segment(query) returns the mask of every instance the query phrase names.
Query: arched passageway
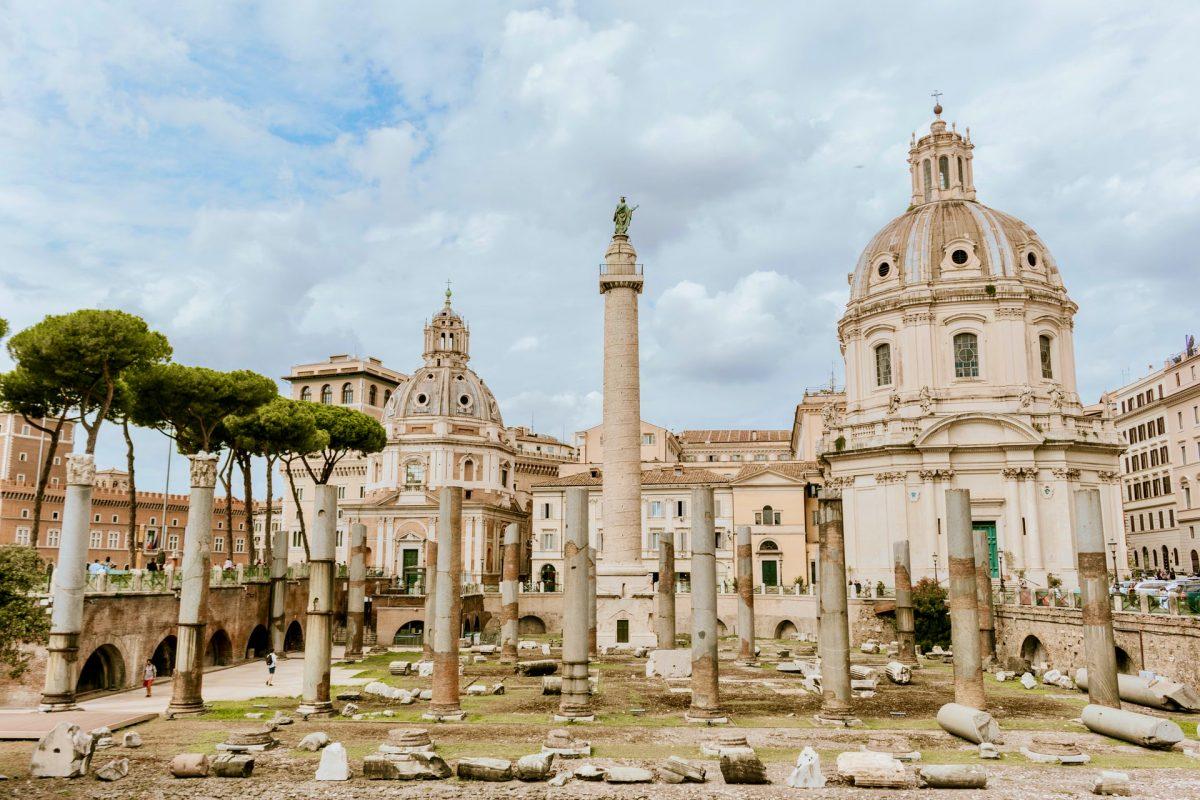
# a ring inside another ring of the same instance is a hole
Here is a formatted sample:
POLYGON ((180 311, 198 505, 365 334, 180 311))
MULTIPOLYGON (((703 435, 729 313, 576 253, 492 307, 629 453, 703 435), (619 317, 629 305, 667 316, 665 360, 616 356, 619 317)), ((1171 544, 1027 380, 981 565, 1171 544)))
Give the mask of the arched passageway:
POLYGON ((1132 675, 1136 673, 1137 669, 1127 651, 1120 647, 1115 648, 1116 665, 1119 673, 1132 675))
POLYGON ((541 618, 533 615, 528 615, 521 617, 518 621, 518 633, 525 635, 536 635, 545 634, 547 630, 545 623, 541 618))
POLYGON ((80 694, 97 691, 112 691, 124 688, 125 678, 125 668, 124 659, 120 652, 114 645, 104 644, 97 648, 88 656, 81 669, 75 691, 80 694))
POLYGON ((299 621, 294 620, 289 625, 285 632, 284 646, 285 651, 292 652, 304 651, 304 633, 299 621))
POLYGON ((793 639, 797 637, 798 632, 797 628, 793 622, 789 620, 782 620, 776 627, 774 635, 774 639, 784 639, 786 638, 793 639))
POLYGON ((244 655, 245 659, 264 658, 270 650, 269 634, 264 625, 258 625, 253 630, 247 642, 244 655))
POLYGON ((158 677, 165 677, 173 674, 177 644, 176 635, 167 635, 157 646, 152 656, 151 660, 157 671, 158 677))
POLYGON ((418 645, 422 643, 424 631, 424 624, 422 620, 411 620, 400 627, 394 635, 392 643, 398 645, 418 645))
POLYGON ((205 650, 204 665, 208 667, 229 665, 232 661, 232 642, 224 629, 218 629, 211 637, 205 650))
POLYGON ((1036 636, 1028 635, 1022 642, 1020 653, 1020 657, 1030 666, 1049 662, 1048 652, 1042 643, 1036 636))

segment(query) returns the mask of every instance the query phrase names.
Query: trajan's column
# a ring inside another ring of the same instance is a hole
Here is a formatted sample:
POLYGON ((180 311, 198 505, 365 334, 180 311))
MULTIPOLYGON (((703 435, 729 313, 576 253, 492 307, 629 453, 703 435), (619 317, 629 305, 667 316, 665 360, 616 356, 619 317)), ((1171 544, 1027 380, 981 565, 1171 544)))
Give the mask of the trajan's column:
POLYGON ((629 241, 628 228, 636 206, 630 207, 622 196, 613 216, 615 227, 598 282, 604 300, 603 457, 603 482, 602 491, 604 536, 597 571, 597 593, 601 599, 597 622, 597 639, 600 644, 627 644, 655 646, 655 634, 647 623, 652 607, 652 585, 650 573, 642 563, 639 346, 638 339, 638 295, 642 292, 643 278, 634 247, 629 241))

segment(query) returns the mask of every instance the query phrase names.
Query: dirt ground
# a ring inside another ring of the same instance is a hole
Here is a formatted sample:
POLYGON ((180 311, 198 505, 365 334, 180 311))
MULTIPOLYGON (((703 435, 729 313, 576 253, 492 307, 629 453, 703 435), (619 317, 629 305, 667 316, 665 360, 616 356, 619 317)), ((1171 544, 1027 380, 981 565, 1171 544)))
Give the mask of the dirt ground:
MULTIPOLYGON (((204 716, 173 721, 156 720, 137 726, 145 744, 140 749, 113 748, 97 752, 93 768, 119 756, 131 759, 130 777, 110 785, 89 777, 71 780, 28 778, 30 742, 0 742, 0 797, 39 798, 236 798, 432 798, 488 797, 673 798, 712 797, 767 798, 800 793, 811 798, 928 796, 933 790, 868 790, 833 784, 823 790, 790 790, 784 782, 801 748, 811 745, 821 756, 824 773, 830 777, 838 753, 863 747, 872 733, 883 731, 905 737, 923 754, 921 763, 973 763, 987 769, 990 783, 985 791, 957 791, 954 798, 1057 798, 1090 796, 1091 781, 1105 768, 1129 773, 1136 798, 1200 798, 1200 762, 1177 752, 1154 752, 1096 735, 1074 722, 1085 702, 1084 694, 1040 687, 1028 692, 1015 683, 986 679, 990 708, 1006 733, 1002 761, 979 761, 975 747, 942 732, 933 719, 936 709, 953 698, 950 667, 926 661, 909 686, 893 686, 882 676, 877 696, 852 703, 864 725, 850 730, 821 728, 813 719, 820 698, 802 690, 798 676, 774 671, 774 647, 766 646, 762 666, 750 669, 721 661, 721 692, 732 723, 720 729, 697 727, 682 720, 689 701, 685 681, 674 685, 644 676, 645 661, 626 657, 604 657, 592 666, 598 671, 597 722, 572 726, 573 734, 593 742, 593 759, 559 761, 560 770, 586 763, 652 767, 674 754, 706 767, 707 784, 618 786, 573 781, 561 788, 515 782, 496 784, 445 781, 414 784, 363 780, 361 758, 377 749, 391 727, 427 727, 440 755, 452 765, 459 757, 488 756, 514 759, 538 751, 552 720, 558 697, 541 695, 541 678, 520 678, 493 659, 467 667, 461 684, 505 682, 505 695, 462 698, 467 721, 453 725, 420 722, 423 704, 401 706, 367 698, 357 704, 367 717, 358 721, 341 718, 295 722, 276 731, 281 746, 258 755, 251 779, 173 780, 165 767, 172 756, 183 751, 213 753, 230 730, 256 725, 245 713, 295 710, 297 699, 265 698, 243 703, 223 703, 212 697, 213 710, 204 716), (716 760, 700 756, 700 744, 731 728, 745 735, 767 767, 771 785, 732 787, 723 783, 716 760), (319 754, 293 749, 304 735, 318 729, 346 745, 355 776, 345 784, 313 781, 319 754), (1073 767, 1032 765, 1018 750, 1035 736, 1078 743, 1092 758, 1091 764, 1073 767)), ((417 659, 417 654, 384 654, 364 660, 359 677, 377 679, 405 688, 428 687, 429 679, 389 676, 386 664, 394 659, 417 659)), ((1196 717, 1171 715, 1195 742, 1196 717)), ((855 654, 855 662, 882 666, 885 658, 855 654)), ((793 655, 808 655, 803 645, 793 655)))

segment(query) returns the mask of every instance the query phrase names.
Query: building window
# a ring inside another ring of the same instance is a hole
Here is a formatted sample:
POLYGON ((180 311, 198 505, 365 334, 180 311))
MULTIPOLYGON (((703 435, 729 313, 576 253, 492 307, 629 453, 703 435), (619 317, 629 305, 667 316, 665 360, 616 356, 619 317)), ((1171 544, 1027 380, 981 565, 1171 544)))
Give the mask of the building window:
POLYGON ((552 531, 543 531, 541 535, 541 549, 544 551, 552 551, 556 550, 556 534, 552 531))
POLYGON ((923 161, 923 190, 924 200, 927 204, 932 198, 932 170, 929 158, 923 161))
POLYGON ((673 509, 674 516, 682 518, 687 516, 687 501, 683 500, 676 500, 671 501, 673 509))
POLYGON ((949 164, 947 156, 940 156, 938 164, 939 168, 939 176, 940 188, 944 190, 949 188, 950 177, 949 174, 949 164))
POLYGON ((385 406, 390 399, 392 394, 390 389, 385 389, 384 394, 383 400, 385 406))
POLYGON ((509 466, 506 464, 502 464, 500 470, 500 481, 501 485, 507 488, 509 484, 509 466))
POLYGON ((168 537, 168 549, 172 551, 178 550, 179 544, 179 534, 170 534, 168 537))
POLYGON ((342 386, 341 400, 342 404, 347 405, 354 403, 354 394, 352 386, 348 381, 342 386))
POLYGON ((47 546, 52 547, 58 547, 60 542, 61 532, 59 529, 50 529, 47 534, 47 546))
POLYGON ((102 546, 102 532, 98 531, 90 531, 89 547, 92 549, 100 549, 102 546))
POLYGON ((978 338, 976 334, 964 332, 957 334, 953 337, 953 343, 955 374, 956 378, 973 378, 979 376, 979 359, 978 338))
POLYGON ((327 384, 322 386, 321 391, 321 403, 326 404, 332 404, 333 400, 333 395, 331 386, 327 384))
POLYGON ((28 454, 24 452, 20 452, 18 457, 18 461, 24 462, 28 460, 28 454))
POLYGON ((214 552, 220 553, 224 551, 224 545, 225 541, 224 537, 214 537, 213 542, 213 548, 214 552))
POLYGON ((892 369, 891 348, 889 343, 884 343, 875 347, 874 351, 875 355, 875 360, 876 380, 877 386, 889 386, 892 382, 892 369))
POLYGON ((344 499, 346 492, 346 486, 337 486, 337 499, 344 499))
POLYGON ((649 512, 648 516, 651 518, 663 518, 663 502, 658 500, 654 500, 649 502, 649 512))
POLYGON ((1053 368, 1051 350, 1052 341, 1050 336, 1044 334, 1039 336, 1039 351, 1042 379, 1053 379, 1053 368))
POLYGON ((768 505, 763 507, 761 511, 755 511, 755 524, 768 526, 781 525, 781 512, 773 510, 771 506, 768 505))
POLYGON ((30 510, 27 508, 22 508, 19 516, 23 519, 27 519, 30 518, 30 510))
POLYGON ((299 530, 292 531, 291 543, 291 547, 295 548, 299 548, 303 546, 303 541, 301 533, 299 530))
POLYGON ((642 445, 655 445, 655 434, 651 433, 644 433, 642 436, 642 445))
POLYGON ((369 405, 373 406, 377 405, 377 387, 374 385, 370 385, 368 392, 368 401, 369 405))
POLYGON ((424 466, 416 462, 411 462, 405 465, 405 488, 420 488, 424 483, 424 466))
POLYGON ((28 546, 30 543, 30 528, 21 527, 16 529, 15 534, 15 544, 28 546))
POLYGON ((300 401, 311 402, 312 398, 312 394, 310 386, 305 386, 301 388, 300 397, 300 401))
POLYGON ((552 519, 552 504, 547 502, 540 505, 540 519, 552 519))

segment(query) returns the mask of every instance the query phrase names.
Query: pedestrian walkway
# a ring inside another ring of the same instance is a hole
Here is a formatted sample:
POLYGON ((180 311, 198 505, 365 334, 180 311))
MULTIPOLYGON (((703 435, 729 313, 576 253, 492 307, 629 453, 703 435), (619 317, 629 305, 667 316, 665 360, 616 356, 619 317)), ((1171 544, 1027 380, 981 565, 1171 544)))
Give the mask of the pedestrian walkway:
MULTIPOLYGON (((79 703, 81 711, 45 713, 32 708, 0 710, 0 739, 37 739, 63 721, 73 721, 87 731, 102 726, 115 730, 144 721, 165 711, 171 697, 171 679, 167 677, 159 680, 153 688, 152 697, 146 697, 142 688, 95 697, 79 703)), ((280 658, 272 687, 266 686, 267 670, 262 659, 231 667, 211 669, 204 674, 203 695, 206 701, 242 701, 260 697, 297 697, 302 693, 303 653, 295 653, 286 659, 280 658)), ((333 649, 334 664, 331 671, 331 682, 336 685, 364 685, 368 680, 353 677, 360 669, 357 665, 341 666, 336 663, 345 650, 339 646, 333 649)))

